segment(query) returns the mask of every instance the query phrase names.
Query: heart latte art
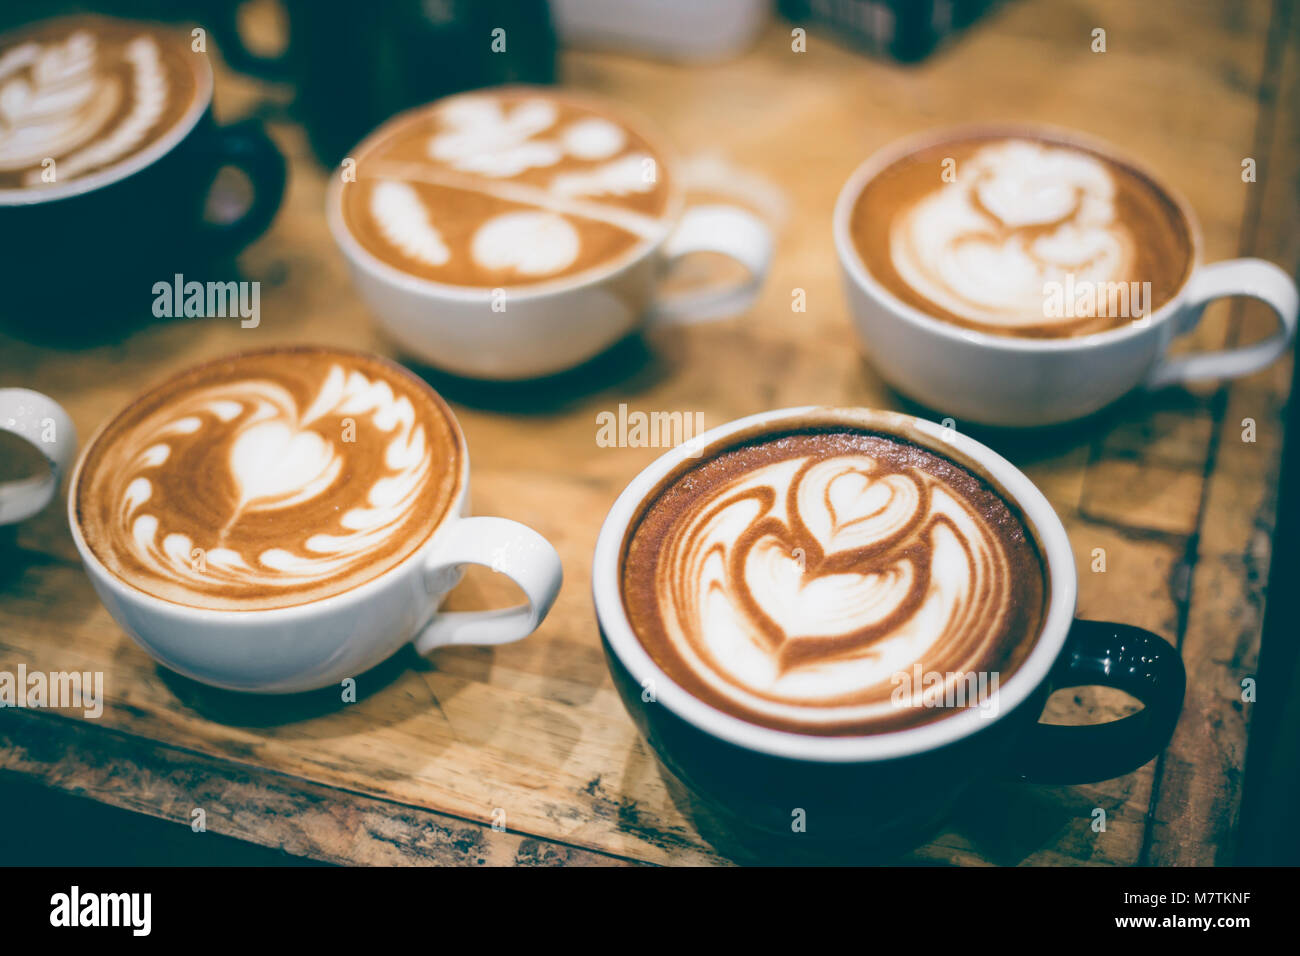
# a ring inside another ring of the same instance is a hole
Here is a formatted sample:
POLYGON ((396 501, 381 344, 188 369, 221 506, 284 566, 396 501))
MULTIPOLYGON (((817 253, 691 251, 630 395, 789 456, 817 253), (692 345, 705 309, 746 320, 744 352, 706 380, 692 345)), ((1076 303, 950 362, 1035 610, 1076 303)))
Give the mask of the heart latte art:
POLYGON ((992 334, 1060 338, 1100 331, 1146 316, 1170 299, 1184 279, 1191 261, 1190 232, 1175 202, 1143 175, 1116 161, 1073 145, 1025 138, 990 137, 940 144, 910 155, 883 170, 864 189, 853 212, 851 230, 864 264, 891 292, 927 314, 992 334))
POLYGON ((644 137, 617 118, 548 91, 512 88, 502 91, 462 94, 401 118, 382 128, 358 149, 355 181, 343 187, 343 216, 350 233, 374 257, 405 272, 448 285, 490 287, 518 286, 566 277, 612 261, 665 232, 669 189, 661 158, 644 137))
MULTIPOLYGON (((947 685, 979 672, 1010 675, 1036 636, 1042 609, 1043 574, 1026 528, 988 484, 953 463, 900 439, 866 433, 811 431, 780 436, 730 450, 681 475, 661 492, 633 531, 626 553, 624 599, 634 630, 658 665, 696 697, 752 722, 810 734, 862 734, 933 720, 953 711, 925 706, 921 686, 899 695, 900 675, 937 672, 947 685)), ((943 695, 944 687, 933 683, 927 693, 943 695)))
POLYGON ((461 443, 447 411, 427 387, 396 367, 379 360, 342 352, 307 349, 250 353, 199 367, 171 380, 129 408, 97 437, 82 466, 75 492, 80 526, 95 556, 127 582, 155 596, 190 606, 244 609, 290 606, 344 591, 374 577, 406 557, 426 539, 451 504, 460 483, 461 443))
POLYGON ((39 188, 75 180, 88 174, 112 168, 141 152, 175 127, 194 102, 197 86, 195 63, 184 38, 160 27, 91 17, 54 20, 0 39, 0 189, 39 188))

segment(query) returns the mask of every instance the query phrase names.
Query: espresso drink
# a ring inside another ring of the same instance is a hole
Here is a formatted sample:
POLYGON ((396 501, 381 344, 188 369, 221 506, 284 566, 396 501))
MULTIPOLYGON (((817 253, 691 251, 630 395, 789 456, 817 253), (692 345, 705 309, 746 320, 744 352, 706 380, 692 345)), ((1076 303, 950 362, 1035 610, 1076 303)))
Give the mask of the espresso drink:
POLYGON ((358 147, 354 181, 342 191, 343 218, 351 235, 374 257, 403 272, 448 285, 492 288, 534 284, 567 277, 612 264, 666 232, 671 190, 661 154, 623 120, 586 102, 539 89, 514 87, 455 96, 391 122, 358 147))
POLYGON ((37 190, 100 172, 110 173, 173 131, 195 105, 199 81, 198 66, 186 35, 159 26, 87 16, 52 20, 0 37, 0 190, 37 190))
POLYGON ((1046 573, 1036 545, 1019 515, 990 484, 970 471, 903 438, 839 426, 777 433, 729 448, 668 478, 650 501, 625 542, 622 596, 634 632, 659 667, 696 698, 744 720, 776 729, 819 735, 867 735, 951 716, 959 684, 977 691, 965 697, 965 707, 977 704, 980 674, 986 689, 1007 678, 1031 651, 1043 617, 1046 573))
POLYGON ((930 316, 987 333, 1031 337, 1074 337, 1113 328, 1154 312, 1173 297, 1188 276, 1194 255, 1190 228, 1177 203, 1144 174, 1115 159, 1070 143, 989 133, 929 146, 892 163, 866 184, 853 209, 850 232, 865 269, 893 295, 930 316))
POLYGON ((379 358, 324 347, 251 351, 187 370, 142 396, 99 432, 83 461, 73 487, 78 525, 93 555, 127 584, 164 600, 193 607, 250 610, 298 605, 344 592, 373 579, 415 552, 437 527, 459 494, 464 451, 452 413, 432 390, 406 370, 379 358))

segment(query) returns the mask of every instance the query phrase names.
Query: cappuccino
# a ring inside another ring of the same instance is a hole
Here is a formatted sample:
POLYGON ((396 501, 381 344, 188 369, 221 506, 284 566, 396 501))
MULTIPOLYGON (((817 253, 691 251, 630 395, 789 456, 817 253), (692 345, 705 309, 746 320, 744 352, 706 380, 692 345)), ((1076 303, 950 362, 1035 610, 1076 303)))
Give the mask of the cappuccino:
POLYGON ((689 694, 741 720, 785 731, 828 736, 867 735, 917 725, 951 714, 954 707, 984 706, 1032 650, 1044 619, 1047 571, 1026 522, 987 479, 901 436, 837 426, 818 426, 765 435, 713 453, 707 461, 680 469, 654 493, 625 540, 621 595, 634 633, 656 664, 689 694))
POLYGON ((169 134, 197 109, 203 53, 192 52, 186 35, 165 27, 88 15, 51 20, 0 37, 0 191, 38 190, 101 173, 111 178, 169 134))
POLYGON ((963 135, 916 150, 885 167, 865 185, 852 208, 850 238, 866 271, 892 295, 929 316, 986 334, 1037 338, 1063 338, 1102 332, 1147 316, 1174 298, 1193 266, 1192 230, 1178 203, 1144 173, 1119 160, 1088 147, 1038 134, 990 132, 963 135))
POLYGON ((76 521, 90 551, 113 575, 142 592, 176 604, 208 609, 257 610, 300 605, 346 592, 383 574, 419 549, 439 525, 461 490, 464 459, 463 439, 449 409, 427 385, 401 367, 376 357, 329 348, 303 347, 243 353, 191 368, 151 390, 102 428, 89 447, 73 481, 76 521))
POLYGON ((353 157, 355 179, 342 189, 342 218, 348 232, 373 258, 408 275, 451 286, 483 288, 513 287, 575 277, 626 259, 668 233, 672 189, 661 151, 624 119, 588 101, 547 90, 518 87, 458 95, 394 119, 361 144, 353 157))

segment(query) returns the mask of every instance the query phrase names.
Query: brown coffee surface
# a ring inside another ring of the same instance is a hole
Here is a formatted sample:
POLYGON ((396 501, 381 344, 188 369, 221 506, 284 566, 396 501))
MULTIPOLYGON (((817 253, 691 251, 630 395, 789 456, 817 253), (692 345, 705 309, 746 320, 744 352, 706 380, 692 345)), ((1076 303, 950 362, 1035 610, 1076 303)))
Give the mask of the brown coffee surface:
POLYGON ((143 394, 98 433, 86 452, 72 487, 79 529, 93 554, 125 583, 161 599, 193 607, 251 610, 297 605, 345 592, 381 575, 417 550, 441 522, 460 492, 463 448, 451 411, 427 385, 403 368, 374 356, 308 346, 238 354, 189 369, 143 394))
POLYGON ((342 217, 350 234, 376 259, 411 275, 449 285, 488 288, 528 285, 569 277, 613 263, 666 232, 671 189, 662 154, 623 118, 589 102, 538 88, 512 87, 457 95, 390 122, 357 148, 354 181, 343 185, 342 217))
POLYGON ((860 260, 870 274, 894 296, 930 316, 991 334, 1040 338, 1080 336, 1114 328, 1156 311, 1173 297, 1189 275, 1194 254, 1191 229, 1176 201, 1142 172, 1118 160, 1079 145, 1042 137, 991 132, 925 147, 890 164, 865 185, 852 210, 850 232, 860 260))
POLYGON ((1045 567, 1023 519, 988 482, 954 462, 897 436, 836 426, 780 432, 727 449, 668 478, 648 503, 625 540, 622 598, 634 632, 657 666, 693 696, 742 720, 772 728, 816 735, 866 735, 928 723, 985 700, 973 680, 1004 681, 1020 666, 1038 637, 1045 609, 1045 567))
POLYGON ((0 37, 0 189, 42 189, 110 169, 130 160, 173 130, 193 107, 199 85, 197 59, 207 54, 191 52, 187 36, 164 26, 87 15, 46 21, 0 37))

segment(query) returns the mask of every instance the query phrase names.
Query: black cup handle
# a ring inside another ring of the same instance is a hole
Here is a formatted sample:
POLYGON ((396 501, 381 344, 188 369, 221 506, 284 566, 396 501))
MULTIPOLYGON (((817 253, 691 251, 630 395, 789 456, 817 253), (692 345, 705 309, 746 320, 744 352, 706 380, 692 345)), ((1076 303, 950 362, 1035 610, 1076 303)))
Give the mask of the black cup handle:
POLYGON ((270 225, 283 199, 287 177, 287 162, 258 120, 246 120, 217 130, 216 147, 213 154, 214 172, 223 167, 232 166, 242 170, 248 178, 252 188, 252 199, 247 209, 239 216, 228 222, 203 221, 202 227, 207 237, 207 252, 213 256, 233 253, 262 234, 270 225))
POLYGON ((288 49, 279 55, 266 56, 251 51, 244 42, 238 27, 238 16, 239 0, 215 0, 208 15, 209 22, 213 24, 221 55, 228 66, 238 71, 272 81, 282 81, 288 79, 291 73, 288 49))
POLYGON ((1169 741, 1181 711, 1186 687, 1186 675, 1179 651, 1159 636, 1134 626, 1077 619, 1073 622, 1063 651, 1048 679, 1051 689, 1097 685, 1121 689, 1143 703, 1143 710, 1117 720, 1094 725, 1070 726, 1039 723, 1030 728, 1016 750, 1013 769, 1021 779, 1038 783, 1075 784, 1109 779, 1131 772, 1156 756, 1169 741))

